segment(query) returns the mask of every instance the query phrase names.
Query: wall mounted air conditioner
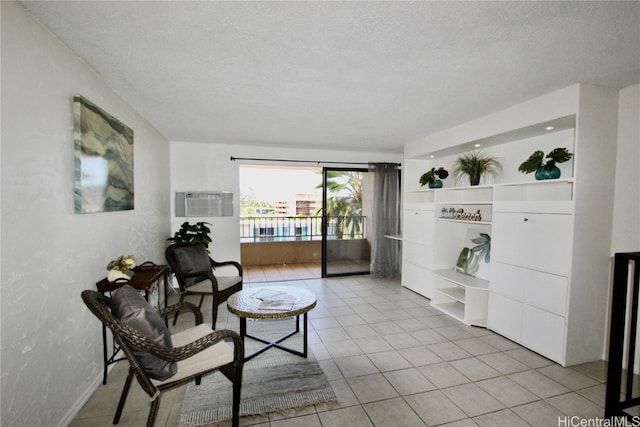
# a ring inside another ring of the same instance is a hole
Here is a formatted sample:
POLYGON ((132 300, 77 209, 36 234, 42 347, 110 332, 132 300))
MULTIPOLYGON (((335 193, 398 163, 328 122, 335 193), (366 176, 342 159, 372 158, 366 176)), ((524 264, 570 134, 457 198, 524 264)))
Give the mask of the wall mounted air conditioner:
POLYGON ((222 191, 191 191, 187 192, 175 192, 175 217, 216 217, 233 216, 233 193, 222 191))

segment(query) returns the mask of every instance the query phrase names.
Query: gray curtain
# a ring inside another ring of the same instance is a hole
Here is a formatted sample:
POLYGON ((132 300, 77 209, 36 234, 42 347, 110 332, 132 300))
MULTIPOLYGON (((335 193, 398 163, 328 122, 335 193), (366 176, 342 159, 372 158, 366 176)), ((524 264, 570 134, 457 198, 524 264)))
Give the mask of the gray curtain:
POLYGON ((400 242, 383 236, 388 235, 400 235, 400 178, 398 165, 393 163, 369 163, 369 175, 372 179, 371 208, 372 223, 371 252, 370 276, 374 278, 391 278, 400 276, 400 242))

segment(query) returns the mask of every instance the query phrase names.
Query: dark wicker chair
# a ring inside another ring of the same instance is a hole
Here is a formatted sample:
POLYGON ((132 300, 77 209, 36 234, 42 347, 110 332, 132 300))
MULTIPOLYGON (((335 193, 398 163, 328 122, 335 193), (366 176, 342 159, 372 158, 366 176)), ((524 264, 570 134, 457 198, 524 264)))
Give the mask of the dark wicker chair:
POLYGON ((162 392, 182 385, 194 380, 199 384, 202 376, 220 370, 232 383, 233 392, 232 409, 232 426, 239 426, 239 411, 244 353, 243 341, 236 332, 229 330, 214 331, 202 324, 203 316, 196 306, 187 302, 180 303, 159 311, 160 316, 164 317, 178 310, 194 312, 196 327, 172 335, 173 349, 160 345, 123 323, 111 313, 111 298, 93 290, 84 290, 81 295, 84 302, 93 314, 111 330, 114 338, 129 361, 130 367, 112 424, 118 424, 134 375, 143 389, 151 398, 151 406, 146 427, 153 427, 157 416, 162 392), (177 372, 166 380, 160 381, 149 378, 135 354, 132 350, 132 346, 136 346, 163 360, 177 363, 177 372), (232 341, 232 347, 224 341, 232 341))
MULTIPOLYGON (((165 257, 177 280, 180 290, 180 303, 188 295, 200 295, 200 301, 197 308, 201 308, 205 295, 212 295, 212 328, 215 329, 217 317, 218 305, 226 301, 229 296, 241 290, 243 282, 241 265, 237 262, 233 261, 218 262, 209 257, 206 246, 202 244, 177 243, 168 246, 165 252, 165 257), (237 268, 238 276, 215 276, 214 271, 216 267, 231 266, 237 268)), ((178 314, 176 311, 173 323, 175 325, 178 314)))

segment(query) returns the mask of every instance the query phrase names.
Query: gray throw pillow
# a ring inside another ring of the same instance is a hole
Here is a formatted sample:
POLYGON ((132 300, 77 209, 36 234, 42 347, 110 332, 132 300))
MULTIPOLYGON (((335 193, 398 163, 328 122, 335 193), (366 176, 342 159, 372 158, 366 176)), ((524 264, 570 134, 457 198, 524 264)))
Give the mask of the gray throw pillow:
MULTIPOLYGON (((167 347, 172 348, 171 336, 160 314, 142 297, 138 291, 128 284, 114 291, 111 301, 112 314, 122 322, 158 344, 167 347)), ((136 346, 130 344, 132 351, 138 359, 143 369, 151 379, 166 380, 177 372, 177 363, 165 361, 136 346)))
POLYGON ((187 288, 208 278, 207 273, 211 273, 212 271, 211 261, 207 252, 206 246, 203 244, 194 244, 196 245, 175 246, 173 249, 173 255, 176 262, 179 266, 182 274, 204 273, 202 275, 185 278, 183 279, 184 285, 187 288))

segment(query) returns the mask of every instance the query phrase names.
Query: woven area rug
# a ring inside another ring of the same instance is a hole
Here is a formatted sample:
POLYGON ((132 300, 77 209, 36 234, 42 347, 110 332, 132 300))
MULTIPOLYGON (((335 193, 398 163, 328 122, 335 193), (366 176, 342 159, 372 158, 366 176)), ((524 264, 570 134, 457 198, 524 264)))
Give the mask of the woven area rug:
MULTIPOLYGON (((240 416, 258 415, 304 407, 319 403, 336 401, 336 396, 324 373, 311 353, 307 359, 272 348, 252 359, 244 364, 240 412, 240 416)), ((230 381, 220 373, 216 373, 203 378, 202 383, 198 386, 191 382, 187 387, 180 415, 180 427, 203 426, 231 418, 232 385, 230 381)), ((292 345, 298 344, 296 339, 292 339, 292 345)), ((249 345, 250 340, 247 340, 247 347, 254 347, 249 345)), ((250 324, 248 330, 252 333, 250 324)), ((259 322, 268 324, 272 322, 259 322)), ((289 345, 289 340, 285 343, 289 345)))

